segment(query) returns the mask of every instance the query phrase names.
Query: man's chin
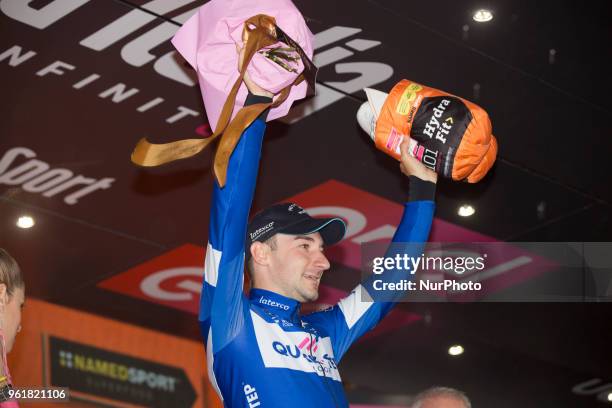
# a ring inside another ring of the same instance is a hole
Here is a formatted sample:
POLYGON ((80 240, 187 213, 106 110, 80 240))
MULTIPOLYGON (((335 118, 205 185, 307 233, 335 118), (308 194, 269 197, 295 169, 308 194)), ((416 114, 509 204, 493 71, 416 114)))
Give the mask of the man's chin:
POLYGON ((319 297, 318 288, 317 290, 305 292, 307 291, 305 291, 301 293, 300 294, 302 298, 302 303, 311 302, 312 302, 316 301, 319 297))

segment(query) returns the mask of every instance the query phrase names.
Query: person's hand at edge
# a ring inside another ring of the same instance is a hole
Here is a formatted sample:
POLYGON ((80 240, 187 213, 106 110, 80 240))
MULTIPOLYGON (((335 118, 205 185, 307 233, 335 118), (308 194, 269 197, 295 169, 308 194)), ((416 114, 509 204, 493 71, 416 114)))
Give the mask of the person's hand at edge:
MULTIPOLYGON (((274 94, 257 85, 250 77, 246 70, 243 79, 250 93, 259 96, 263 96, 273 98, 274 94)), ((244 59, 245 46, 241 47, 236 43, 236 48, 239 55, 238 64, 238 69, 240 72, 244 59)))
POLYGON ((436 184, 437 182, 437 173, 427 167, 421 162, 409 153, 410 137, 405 137, 400 146, 401 156, 400 170, 405 175, 409 177, 413 176, 421 180, 430 182, 436 184))

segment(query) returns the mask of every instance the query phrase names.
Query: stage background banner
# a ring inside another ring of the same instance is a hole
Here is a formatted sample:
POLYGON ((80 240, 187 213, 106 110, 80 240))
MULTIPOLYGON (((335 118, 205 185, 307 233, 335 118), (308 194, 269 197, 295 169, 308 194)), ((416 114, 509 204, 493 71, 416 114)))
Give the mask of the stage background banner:
POLYGON ((165 406, 223 407, 208 382, 205 351, 201 343, 157 332, 30 298, 23 314, 22 330, 18 335, 15 347, 9 356, 9 361, 16 388, 36 388, 53 386, 70 387, 71 403, 20 402, 20 406, 42 408, 59 406, 82 407, 97 406, 101 403, 115 407, 151 406, 150 398, 165 401, 165 406))

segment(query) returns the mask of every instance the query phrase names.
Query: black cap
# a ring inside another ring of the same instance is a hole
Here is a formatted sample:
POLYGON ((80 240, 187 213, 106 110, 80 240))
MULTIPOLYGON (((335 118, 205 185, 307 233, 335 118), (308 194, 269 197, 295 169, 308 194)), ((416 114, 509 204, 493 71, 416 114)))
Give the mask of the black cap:
POLYGON ((256 214, 248 225, 246 241, 246 258, 250 259, 250 247, 252 243, 256 241, 263 242, 270 238, 277 233, 281 233, 291 235, 307 235, 312 233, 319 232, 326 246, 334 244, 338 242, 344 237, 346 230, 346 226, 343 220, 339 218, 313 218, 301 207, 294 203, 280 203, 267 208, 256 214))

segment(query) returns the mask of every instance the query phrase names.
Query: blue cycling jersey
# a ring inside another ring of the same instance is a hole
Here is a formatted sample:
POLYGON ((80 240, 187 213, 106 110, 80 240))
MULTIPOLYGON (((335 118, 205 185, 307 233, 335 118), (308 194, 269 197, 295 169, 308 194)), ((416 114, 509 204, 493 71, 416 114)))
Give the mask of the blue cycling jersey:
MULTIPOLYGON (((205 264, 205 276, 200 306, 199 319, 206 346, 209 378, 226 407, 270 407, 319 408, 348 407, 337 365, 351 344, 373 327, 390 311, 394 302, 366 302, 361 299, 367 285, 360 285, 335 306, 324 311, 300 316, 300 302, 266 290, 252 289, 248 298, 243 293, 243 277, 245 240, 248 216, 256 183, 265 124, 264 120, 258 118, 243 134, 230 159, 226 188, 215 187, 213 193, 208 243, 205 264)), ((424 242, 429 234, 434 208, 434 201, 414 201, 406 204, 403 217, 394 237, 393 242, 424 242)))

